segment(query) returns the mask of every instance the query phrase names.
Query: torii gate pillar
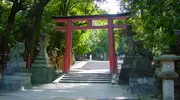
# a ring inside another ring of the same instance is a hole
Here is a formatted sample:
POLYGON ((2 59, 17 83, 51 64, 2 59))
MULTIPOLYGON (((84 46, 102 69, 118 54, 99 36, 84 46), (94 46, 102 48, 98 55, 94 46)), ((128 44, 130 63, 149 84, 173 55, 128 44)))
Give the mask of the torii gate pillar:
POLYGON ((72 30, 73 32, 72 27, 72 20, 67 20, 67 28, 66 33, 65 37, 66 35, 65 41, 66 43, 65 48, 65 52, 63 64, 63 71, 64 73, 68 73, 70 69, 71 63, 71 57, 72 43, 72 30))
POLYGON ((114 38, 114 32, 113 23, 113 19, 108 19, 108 52, 109 56, 110 68, 110 73, 116 73, 118 69, 117 66, 117 60, 115 51, 114 38))

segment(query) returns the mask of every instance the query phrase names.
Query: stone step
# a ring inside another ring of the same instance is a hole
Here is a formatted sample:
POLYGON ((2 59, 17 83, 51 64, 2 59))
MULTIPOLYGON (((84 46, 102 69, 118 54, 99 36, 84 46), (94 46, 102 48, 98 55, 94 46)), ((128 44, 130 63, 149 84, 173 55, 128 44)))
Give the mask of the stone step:
POLYGON ((89 76, 90 77, 84 76, 65 76, 62 78, 85 78, 98 79, 108 79, 112 78, 108 76, 109 77, 101 77, 89 76))
POLYGON ((110 74, 95 73, 69 73, 65 75, 64 75, 61 77, 59 82, 62 83, 110 83, 111 81, 111 79, 110 74))
POLYGON ((81 81, 77 80, 79 81, 70 80, 67 80, 63 81, 65 80, 60 80, 59 83, 111 83, 111 81, 81 81))
MULTIPOLYGON (((123 97, 113 98, 86 98, 80 97, 82 98, 59 98, 54 100, 138 100, 140 99, 128 99, 127 97, 123 97), (118 98, 119 98, 120 99, 118 99, 118 98)), ((50 99, 53 100, 55 99, 50 99)), ((153 100, 155 99, 150 99, 153 100)))
POLYGON ((66 74, 66 76, 110 76, 110 74, 102 74, 90 73, 92 74, 88 73, 87 74, 85 73, 69 73, 71 74, 66 74))
POLYGON ((79 78, 81 79, 77 78, 76 79, 68 78, 63 78, 60 80, 72 80, 79 81, 77 80, 82 81, 80 80, 84 81, 82 80, 95 81, 110 81, 110 79, 85 79, 79 78))
POLYGON ((68 75, 68 74, 65 76, 73 76, 71 77, 75 76, 79 76, 78 77, 82 76, 89 77, 87 76, 94 77, 110 77, 110 75, 82 75, 84 74, 80 75, 68 75))
POLYGON ((71 75, 67 74, 65 75, 68 76, 91 76, 98 77, 96 76, 101 77, 109 77, 111 75, 105 75, 93 74, 87 74, 89 75, 83 74, 73 74, 75 75, 69 74, 71 75))

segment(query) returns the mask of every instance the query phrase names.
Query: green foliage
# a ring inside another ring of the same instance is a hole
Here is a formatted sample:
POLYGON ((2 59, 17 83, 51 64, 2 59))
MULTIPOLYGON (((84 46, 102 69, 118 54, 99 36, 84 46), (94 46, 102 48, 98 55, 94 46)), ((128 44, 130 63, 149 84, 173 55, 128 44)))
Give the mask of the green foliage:
MULTIPOLYGON (((55 24, 53 20, 51 18, 52 15, 67 16, 83 15, 100 14, 104 13, 104 11, 100 9, 95 5, 94 4, 93 0, 55 0, 54 1, 50 1, 48 5, 46 7, 44 12, 44 16, 42 20, 42 24, 45 29, 50 36, 50 44, 51 44, 49 48, 53 48, 55 47, 59 48, 60 54, 62 54, 64 53, 65 43, 65 32, 55 32, 55 24)), ((82 30, 84 31, 73 31, 73 35, 72 39, 73 45, 72 45, 74 53, 78 55, 82 55, 89 52, 90 50, 90 46, 92 41, 90 40, 89 39, 91 33, 90 31, 86 31, 82 30)), ((78 22, 74 23, 77 26, 82 26, 82 23, 76 23, 78 22)), ((59 25, 62 26, 64 25, 59 25)))
POLYGON ((168 45, 173 46, 171 45, 175 45, 175 36, 173 31, 180 28, 180 15, 179 11, 180 9, 179 2, 180 4, 179 0, 147 0, 143 1, 139 0, 123 0, 122 4, 125 10, 126 11, 131 12, 131 17, 128 22, 129 23, 133 25, 133 29, 137 34, 134 39, 138 39, 142 40, 146 48, 148 48, 156 55, 157 55, 161 54, 163 50, 163 46, 168 45))
POLYGON ((97 30, 99 31, 95 31, 94 34, 91 35, 91 39, 93 39, 93 42, 91 46, 92 51, 91 52, 95 54, 97 53, 98 54, 104 54, 104 53, 108 54, 108 35, 107 30, 97 30))
POLYGON ((6 0, 3 2, 5 3, 1 2, 0 3, 0 33, 1 35, 4 30, 7 22, 7 18, 11 8, 11 4, 8 4, 10 3, 6 0))
POLYGON ((85 33, 82 31, 75 31, 74 33, 73 31, 73 49, 75 53, 75 54, 80 55, 82 55, 89 52, 90 50, 90 43, 88 42, 90 42, 88 38, 89 38, 90 34, 90 31, 85 31, 85 33), (80 36, 76 35, 74 35, 79 33, 77 32, 79 32, 80 36), (82 42, 79 42, 80 41, 82 42))
MULTIPOLYGON (((51 50, 58 47, 60 55, 64 53, 65 45, 65 32, 57 32, 55 31, 56 25, 54 21, 51 17, 52 15, 63 16, 87 15, 102 14, 106 13, 105 11, 101 9, 95 4, 94 5, 94 0, 20 0, 24 9, 22 9, 15 14, 15 20, 10 34, 7 35, 10 48, 14 45, 14 41, 18 41, 25 42, 28 48, 30 44, 32 48, 30 51, 34 51, 33 50, 37 45, 39 34, 41 32, 45 32, 50 36, 49 40, 49 51, 51 48, 51 50), (38 26, 39 22, 40 20, 40 26, 39 24, 38 26), (42 14, 40 13, 43 12, 42 14)), ((72 42, 73 42, 72 48, 73 46, 73 51, 78 55, 82 55, 89 52, 94 40, 93 38, 89 38, 93 36, 91 31, 86 31, 82 30, 84 31, 73 31, 73 38, 72 42)), ((0 1, 0 35, 5 31, 8 21, 8 16, 9 16, 12 9, 12 5, 17 1, 9 0, 4 0, 2 1, 4 2, 0 1)), ((75 22, 76 26, 80 26, 82 24, 80 23, 76 23, 75 22)), ((64 25, 59 25, 62 26, 64 25)))

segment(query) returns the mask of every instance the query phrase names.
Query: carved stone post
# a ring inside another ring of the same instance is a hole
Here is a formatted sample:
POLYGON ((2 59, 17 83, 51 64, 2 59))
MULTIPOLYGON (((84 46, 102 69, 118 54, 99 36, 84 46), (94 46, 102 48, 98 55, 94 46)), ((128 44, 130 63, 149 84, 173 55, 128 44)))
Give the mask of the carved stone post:
POLYGON ((162 64, 161 69, 161 71, 157 73, 157 77, 161 79, 162 79, 162 88, 163 96, 163 100, 174 100, 174 80, 172 80, 179 77, 177 73, 175 71, 174 64, 174 60, 176 60, 180 59, 180 56, 173 55, 169 54, 165 54, 163 55, 162 55, 156 58, 156 60, 160 60, 162 64))

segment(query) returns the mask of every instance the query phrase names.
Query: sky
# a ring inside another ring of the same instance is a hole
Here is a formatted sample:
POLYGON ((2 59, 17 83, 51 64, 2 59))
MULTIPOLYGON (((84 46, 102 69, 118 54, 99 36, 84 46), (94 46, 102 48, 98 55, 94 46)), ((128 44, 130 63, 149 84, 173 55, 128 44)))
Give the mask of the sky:
POLYGON ((101 8, 105 10, 110 14, 118 14, 116 13, 120 11, 119 8, 120 10, 119 2, 121 1, 111 0, 106 0, 106 2, 100 5, 100 9, 101 8))

